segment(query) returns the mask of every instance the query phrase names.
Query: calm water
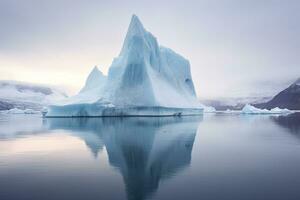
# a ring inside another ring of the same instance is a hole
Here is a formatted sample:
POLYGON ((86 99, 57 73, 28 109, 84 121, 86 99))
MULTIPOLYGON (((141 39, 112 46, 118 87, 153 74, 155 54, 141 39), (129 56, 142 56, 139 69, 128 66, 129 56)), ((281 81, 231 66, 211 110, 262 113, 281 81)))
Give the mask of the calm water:
POLYGON ((162 118, 101 118, 79 119, 43 119, 37 116, 20 115, 10 116, 0 115, 0 200, 47 200, 51 199, 60 200, 93 199, 97 200, 114 199, 127 199, 131 200, 152 199, 190 199, 239 200, 248 199, 274 200, 278 199, 287 200, 300 200, 300 114, 294 114, 287 116, 280 116, 206 115, 202 117, 162 118))

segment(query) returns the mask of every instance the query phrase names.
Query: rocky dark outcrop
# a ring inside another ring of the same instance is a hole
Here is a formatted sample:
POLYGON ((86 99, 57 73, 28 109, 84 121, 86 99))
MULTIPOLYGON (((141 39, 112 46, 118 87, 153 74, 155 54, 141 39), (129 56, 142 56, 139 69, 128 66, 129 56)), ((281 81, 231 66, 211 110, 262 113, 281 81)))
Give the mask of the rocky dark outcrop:
POLYGON ((257 104, 253 105, 256 107, 260 108, 264 108, 269 109, 277 107, 282 108, 286 108, 292 110, 300 110, 300 77, 299 79, 287 88, 282 91, 275 96, 269 101, 265 103, 257 104))
POLYGON ((0 110, 8 110, 14 108, 14 105, 10 103, 3 101, 0 100, 0 110))

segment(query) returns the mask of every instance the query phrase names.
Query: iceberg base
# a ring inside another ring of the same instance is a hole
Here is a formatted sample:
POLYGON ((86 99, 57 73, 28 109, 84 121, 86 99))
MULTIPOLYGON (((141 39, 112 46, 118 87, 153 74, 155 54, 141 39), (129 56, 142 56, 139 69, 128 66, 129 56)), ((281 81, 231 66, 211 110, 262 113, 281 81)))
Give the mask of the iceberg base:
POLYGON ((49 111, 43 115, 46 117, 107 117, 130 116, 147 116, 151 117, 160 116, 178 116, 199 115, 203 114, 203 108, 184 108, 162 107, 158 106, 154 107, 141 106, 121 107, 109 107, 101 105, 95 104, 77 104, 75 105, 54 106, 50 106, 49 111))

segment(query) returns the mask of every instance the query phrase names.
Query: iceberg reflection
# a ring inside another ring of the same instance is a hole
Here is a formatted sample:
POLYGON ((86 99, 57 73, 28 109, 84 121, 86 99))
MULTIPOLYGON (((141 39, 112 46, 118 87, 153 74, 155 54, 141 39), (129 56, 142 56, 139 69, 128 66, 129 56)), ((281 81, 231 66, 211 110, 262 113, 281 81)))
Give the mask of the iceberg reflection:
POLYGON ((199 122, 203 118, 199 117, 186 117, 180 118, 176 117, 148 118, 49 118, 46 122, 49 129, 60 129, 69 130, 84 141, 95 157, 105 146, 107 152, 110 165, 119 170, 123 177, 126 189, 128 199, 145 199, 151 196, 158 188, 160 181, 171 177, 189 165, 191 161, 191 153, 199 122))

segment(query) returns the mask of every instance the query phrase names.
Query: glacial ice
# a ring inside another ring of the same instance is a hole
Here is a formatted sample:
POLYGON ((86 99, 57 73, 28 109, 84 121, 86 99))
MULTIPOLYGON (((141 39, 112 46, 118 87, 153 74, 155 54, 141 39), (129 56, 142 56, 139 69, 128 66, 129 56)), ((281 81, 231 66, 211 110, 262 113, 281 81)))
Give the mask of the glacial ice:
POLYGON ((260 109, 253 106, 249 104, 247 104, 243 107, 242 112, 244 114, 286 114, 291 113, 293 112, 287 109, 281 109, 277 107, 270 110, 264 109, 260 109))
POLYGON ((118 57, 114 59, 109 69, 108 75, 104 76, 97 68, 94 68, 88 77, 85 85, 81 91, 76 95, 62 102, 49 106, 48 110, 47 117, 74 116, 108 116, 141 115, 151 116, 162 115, 189 115, 202 114, 203 108, 197 99, 191 74, 189 61, 173 51, 165 47, 159 46, 157 40, 150 32, 146 31, 137 16, 133 15, 120 53, 118 57))

